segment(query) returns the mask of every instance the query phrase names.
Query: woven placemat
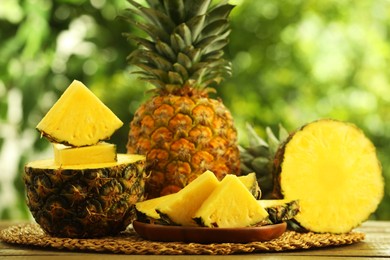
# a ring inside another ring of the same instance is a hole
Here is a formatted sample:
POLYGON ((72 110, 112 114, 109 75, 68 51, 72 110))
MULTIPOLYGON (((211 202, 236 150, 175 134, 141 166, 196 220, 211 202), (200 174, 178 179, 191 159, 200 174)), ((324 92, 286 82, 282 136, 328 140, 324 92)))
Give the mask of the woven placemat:
POLYGON ((292 231, 286 231, 283 235, 276 239, 265 242, 253 242, 244 244, 234 243, 205 244, 173 242, 155 242, 143 239, 138 236, 131 227, 117 236, 92 239, 77 239, 52 237, 48 235, 40 228, 38 224, 24 224, 8 227, 0 232, 0 240, 8 243, 49 248, 63 249, 75 251, 106 252, 125 254, 148 254, 181 255, 185 254, 200 255, 220 255, 287 251, 345 245, 355 243, 362 241, 365 237, 364 233, 356 232, 352 232, 344 234, 333 234, 299 233, 292 231))

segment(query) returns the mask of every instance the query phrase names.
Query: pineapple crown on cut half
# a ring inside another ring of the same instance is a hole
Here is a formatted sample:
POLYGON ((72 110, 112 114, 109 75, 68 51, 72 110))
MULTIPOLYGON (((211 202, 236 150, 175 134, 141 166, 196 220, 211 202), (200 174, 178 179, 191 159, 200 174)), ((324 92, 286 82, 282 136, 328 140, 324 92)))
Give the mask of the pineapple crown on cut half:
POLYGON ((228 37, 231 31, 228 19, 230 13, 234 6, 223 1, 215 5, 211 5, 211 0, 146 0, 148 8, 132 0, 127 0, 132 6, 123 17, 129 23, 147 34, 145 38, 129 33, 124 34, 129 40, 137 43, 138 47, 127 58, 130 63, 142 69, 133 73, 139 74, 141 79, 153 84, 156 88, 152 90, 160 94, 191 95, 196 93, 200 95, 206 95, 211 92, 215 92, 211 85, 218 84, 225 78, 231 75, 231 63, 223 58, 224 53, 223 49, 228 43, 228 37), (142 21, 137 21, 136 17, 140 17, 142 21))

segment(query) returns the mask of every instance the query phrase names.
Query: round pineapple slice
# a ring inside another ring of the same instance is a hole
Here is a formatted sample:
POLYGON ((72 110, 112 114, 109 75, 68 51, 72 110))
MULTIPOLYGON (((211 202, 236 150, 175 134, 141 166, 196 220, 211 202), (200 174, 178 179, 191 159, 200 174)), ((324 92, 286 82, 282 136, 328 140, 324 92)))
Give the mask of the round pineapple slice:
POLYGON ((50 235, 61 237, 78 237, 82 238, 114 235, 125 229, 135 217, 133 205, 144 198, 145 172, 145 157, 141 155, 118 154, 118 161, 111 163, 88 164, 64 166, 58 166, 53 159, 29 162, 25 167, 24 181, 26 188, 28 206, 37 223, 50 235))
POLYGON ((275 163, 276 168, 274 193, 276 197, 299 201, 301 210, 295 218, 303 227, 310 231, 340 233, 349 232, 367 219, 376 209, 384 194, 384 183, 381 171, 381 167, 376 155, 375 147, 359 128, 352 124, 328 119, 324 119, 308 124, 290 136, 277 153, 275 163))

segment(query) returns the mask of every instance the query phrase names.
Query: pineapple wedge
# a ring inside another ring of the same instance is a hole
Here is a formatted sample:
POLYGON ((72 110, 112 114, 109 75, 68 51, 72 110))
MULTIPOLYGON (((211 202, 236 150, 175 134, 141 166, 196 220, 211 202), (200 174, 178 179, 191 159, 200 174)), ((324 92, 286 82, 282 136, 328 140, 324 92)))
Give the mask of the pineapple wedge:
POLYGON ((251 226, 262 222, 267 219, 268 215, 267 211, 258 203, 251 193, 239 179, 236 175, 226 175, 220 184, 203 203, 194 216, 195 221, 201 226, 212 227, 231 228, 251 226))
POLYGON ((109 139, 113 133, 123 125, 122 121, 105 105, 80 81, 74 80, 48 112, 36 127, 41 134, 52 142, 59 143, 71 146, 78 147, 97 144, 99 141, 109 139))
POLYGON ((196 226, 196 222, 192 219, 195 213, 204 201, 213 191, 220 184, 214 173, 210 171, 206 171, 201 175, 184 188, 178 192, 173 195, 169 200, 165 200, 163 204, 159 205, 156 210, 162 218, 168 218, 172 222, 178 225, 189 226, 196 226))

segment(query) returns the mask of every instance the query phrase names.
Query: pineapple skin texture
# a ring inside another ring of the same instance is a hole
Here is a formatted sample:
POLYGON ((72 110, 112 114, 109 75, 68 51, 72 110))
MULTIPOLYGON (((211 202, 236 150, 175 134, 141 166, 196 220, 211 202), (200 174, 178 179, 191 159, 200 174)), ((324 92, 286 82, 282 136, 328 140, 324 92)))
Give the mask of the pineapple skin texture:
POLYGON ((23 177, 26 189, 27 199, 27 204, 36 222, 50 235, 59 237, 80 238, 103 237, 101 236, 115 235, 126 228, 135 218, 134 204, 144 199, 145 171, 145 159, 134 162, 120 164, 108 167, 85 169, 72 169, 35 167, 29 164, 25 166, 25 173, 23 177))
POLYGON ((131 123, 126 152, 146 155, 148 167, 152 172, 146 184, 146 191, 148 198, 152 198, 174 193, 180 190, 205 171, 210 169, 220 181, 228 174, 240 174, 240 161, 237 140, 237 132, 234 126, 232 116, 228 109, 223 105, 222 101, 196 95, 189 95, 179 96, 170 94, 165 96, 157 96, 150 99, 137 110, 131 123))

